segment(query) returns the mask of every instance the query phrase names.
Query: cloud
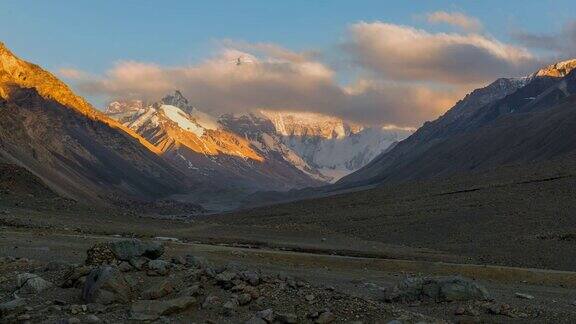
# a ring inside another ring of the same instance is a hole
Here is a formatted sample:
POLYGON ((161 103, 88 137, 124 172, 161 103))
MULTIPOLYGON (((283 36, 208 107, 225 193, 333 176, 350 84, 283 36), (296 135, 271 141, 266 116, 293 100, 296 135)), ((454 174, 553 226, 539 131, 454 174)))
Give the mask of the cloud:
POLYGON ((77 83, 77 88, 85 95, 107 95, 110 99, 123 98, 138 98, 155 101, 174 89, 180 89, 199 109, 214 114, 247 112, 262 109, 284 111, 309 111, 335 116, 364 124, 393 124, 401 126, 419 126, 423 121, 433 118, 451 106, 464 93, 451 90, 435 90, 423 85, 413 85, 361 79, 346 87, 337 84, 334 71, 320 62, 313 60, 307 55, 288 51, 275 47, 256 45, 267 54, 260 56, 235 49, 225 49, 217 56, 196 65, 187 66, 165 67, 154 64, 130 61, 118 62, 104 76, 77 83), (243 58, 238 66, 238 57, 243 58))
POLYGON ((437 23, 442 23, 458 27, 468 31, 478 31, 482 29, 482 24, 477 18, 471 17, 459 12, 436 11, 431 13, 426 14, 426 20, 430 23, 439 24, 437 23))
POLYGON ((214 115, 264 110, 314 112, 338 117, 358 123, 372 125, 393 124, 399 126, 414 127, 443 113, 468 92, 501 77, 527 75, 541 65, 539 59, 525 48, 503 43, 489 36, 476 33, 433 33, 412 27, 379 22, 360 22, 350 26, 345 45, 330 53, 314 51, 297 52, 271 43, 252 43, 229 40, 220 41, 221 51, 214 56, 194 65, 166 66, 146 62, 128 61, 118 62, 102 75, 76 79, 76 88, 84 95, 113 99, 141 99, 154 102, 175 89, 181 90, 197 108, 214 115), (337 68, 322 62, 325 53, 351 64, 340 64, 337 68))
POLYGON ((453 84, 472 83, 481 83, 493 80, 498 77, 506 77, 523 75, 534 70, 541 63, 529 51, 523 48, 503 43, 493 38, 475 33, 465 35, 456 33, 433 33, 407 26, 378 22, 371 23, 361 22, 350 26, 350 40, 345 44, 345 48, 353 55, 357 63, 366 69, 374 72, 386 79, 410 81, 430 81, 453 84))
POLYGON ((341 108, 340 116, 344 116, 352 120, 371 124, 370 120, 376 117, 379 124, 387 123, 402 126, 420 126, 423 121, 434 119, 452 106, 470 90, 466 88, 440 88, 424 85, 399 83, 366 79, 360 79, 350 86, 345 88, 346 95, 346 101, 337 107, 341 108))
POLYGON ((572 58, 576 56, 576 19, 565 24, 561 30, 555 33, 542 34, 519 31, 512 33, 512 37, 521 44, 529 48, 541 50, 550 53, 559 59, 572 58))
POLYGON ((61 77, 73 80, 77 80, 84 79, 88 77, 87 73, 84 72, 80 70, 72 68, 59 68, 61 69, 57 70, 56 74, 61 77))

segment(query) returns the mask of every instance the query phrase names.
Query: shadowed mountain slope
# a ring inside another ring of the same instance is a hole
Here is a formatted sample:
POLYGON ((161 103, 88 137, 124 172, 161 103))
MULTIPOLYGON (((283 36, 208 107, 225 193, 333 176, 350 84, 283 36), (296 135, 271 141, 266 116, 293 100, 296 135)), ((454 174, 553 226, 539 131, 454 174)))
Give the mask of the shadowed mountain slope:
POLYGON ((485 88, 475 91, 436 121, 427 123, 414 134, 400 143, 387 153, 382 154, 365 167, 344 178, 336 186, 340 188, 346 188, 411 180, 445 177, 455 173, 477 171, 507 164, 543 161, 562 156, 576 149, 576 135, 573 131, 576 121, 576 73, 570 70, 559 73, 541 72, 552 70, 551 66, 521 81, 515 80, 516 86, 502 88, 488 100, 477 100, 481 93, 503 82, 511 84, 504 78, 485 88))
POLYGON ((158 151, 138 135, 94 109, 83 99, 75 94, 63 83, 51 74, 32 64, 19 59, 0 43, 0 155, 5 161, 23 166, 44 181, 47 185, 61 194, 84 202, 101 203, 109 199, 155 199, 185 190, 184 176, 157 155, 158 151))

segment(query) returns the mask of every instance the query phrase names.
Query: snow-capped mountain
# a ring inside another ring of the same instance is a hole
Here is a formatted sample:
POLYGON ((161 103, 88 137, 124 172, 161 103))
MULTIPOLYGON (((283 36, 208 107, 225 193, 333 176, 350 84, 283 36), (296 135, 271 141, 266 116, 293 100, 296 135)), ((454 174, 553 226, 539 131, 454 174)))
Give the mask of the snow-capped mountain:
POLYGON ((300 156, 307 163, 333 182, 346 175, 362 167, 368 163, 376 156, 383 152, 392 145, 406 138, 412 133, 414 129, 401 128, 389 126, 381 127, 367 127, 347 122, 339 118, 306 112, 281 112, 261 111, 260 113, 271 121, 275 128, 277 134, 282 136, 281 141, 300 156))
POLYGON ((576 59, 571 59, 552 64, 536 72, 533 76, 540 77, 563 77, 568 75, 572 70, 576 69, 576 59))
POLYGON ((145 105, 141 100, 117 101, 110 103, 106 110, 107 114, 144 137, 167 157, 196 177, 211 179, 216 183, 226 183, 227 187, 237 186, 239 191, 272 190, 284 190, 318 185, 334 181, 364 165, 391 145, 410 135, 410 130, 390 128, 365 128, 359 125, 345 122, 338 118, 311 113, 300 113, 261 111, 239 115, 227 114, 217 118, 201 111, 192 105, 179 91, 174 91, 155 104, 145 105))
MULTIPOLYGON (((202 112, 190 105, 180 92, 176 91, 153 104, 142 107, 134 100, 135 106, 127 103, 114 102, 112 107, 106 109, 111 117, 117 120, 143 137, 160 151, 162 155, 181 170, 200 182, 199 189, 209 194, 196 196, 209 197, 213 200, 220 199, 238 202, 242 196, 260 190, 284 190, 321 185, 324 179, 312 176, 306 172, 307 166, 287 150, 277 147, 273 150, 254 143, 248 138, 227 128, 211 115, 202 112)), ((265 139, 273 146, 273 140, 265 139)), ((203 203, 207 202, 194 200, 194 202, 203 203)))
POLYGON ((237 115, 227 114, 223 115, 219 118, 219 122, 224 128, 245 138, 267 159, 279 159, 289 163, 302 172, 311 178, 323 182, 327 182, 332 179, 324 175, 314 168, 309 165, 299 154, 285 144, 282 135, 278 134, 273 123, 263 115, 250 113, 250 114, 237 115))
POLYGON ((261 110, 260 113, 272 122, 277 133, 283 136, 289 137, 293 136, 306 137, 318 137, 328 139, 341 139, 346 137, 361 130, 363 126, 345 122, 341 119, 316 113, 306 112, 284 112, 261 110))

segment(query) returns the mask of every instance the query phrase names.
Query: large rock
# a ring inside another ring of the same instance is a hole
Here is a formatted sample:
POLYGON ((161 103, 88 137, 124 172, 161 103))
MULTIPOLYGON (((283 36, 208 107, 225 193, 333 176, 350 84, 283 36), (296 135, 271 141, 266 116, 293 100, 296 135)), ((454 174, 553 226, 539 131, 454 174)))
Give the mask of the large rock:
POLYGON ((130 312, 130 320, 147 321, 151 321, 155 320, 161 316, 171 314, 185 310, 196 303, 196 298, 185 296, 179 298, 161 301, 153 300, 142 300, 134 302, 131 307, 130 312))
POLYGON ((217 283, 225 289, 231 289, 234 285, 233 280, 237 277, 237 273, 233 271, 227 270, 223 272, 218 274, 217 274, 215 280, 216 278, 217 283))
POLYGON ((171 264, 163 260, 153 260, 149 262, 148 263, 148 274, 151 275, 158 275, 163 276, 168 274, 171 264))
POLYGON ((387 301, 400 302, 425 301, 434 301, 438 302, 445 301, 486 300, 490 300, 490 296, 488 292, 484 287, 469 279, 458 276, 451 276, 449 277, 425 278, 409 278, 405 280, 386 295, 385 298, 387 301))
POLYGON ((111 248, 111 245, 108 243, 98 243, 93 246, 87 250, 87 257, 85 263, 87 265, 95 265, 112 264, 116 262, 117 260, 115 255, 111 248))
POLYGON ((145 242, 135 239, 131 240, 119 241, 110 243, 112 250, 118 259, 126 261, 136 257, 146 257, 150 259, 156 259, 160 257, 164 253, 164 249, 163 245, 159 242, 145 242))
POLYGON ((254 286, 257 286, 260 282, 261 281, 260 277, 258 273, 253 271, 243 271, 239 273, 240 278, 244 281, 254 286))
POLYGON ((88 275, 93 268, 90 266, 85 266, 81 266, 75 267, 67 271, 65 274, 61 284, 60 285, 61 287, 66 288, 74 287, 79 284, 84 277, 88 275))
POLYGON ((123 303, 127 303, 132 296, 132 292, 130 286, 121 272, 117 268, 109 266, 102 266, 92 270, 86 279, 82 292, 82 298, 85 302, 90 303, 110 304, 116 302, 123 303))
POLYGON ((174 291, 174 288, 170 280, 164 280, 162 281, 157 283, 153 285, 144 291, 141 295, 142 299, 157 299, 161 298, 170 294, 174 291))
POLYGON ((117 261, 129 261, 136 258, 145 257, 149 259, 158 259, 164 252, 164 246, 159 242, 146 242, 136 239, 130 239, 132 240, 127 240, 99 243, 90 248, 87 252, 87 257, 86 264, 98 265, 115 263, 117 261))
POLYGON ((16 279, 18 288, 17 293, 29 294, 38 293, 50 288, 54 285, 50 282, 45 280, 39 276, 35 274, 27 273, 19 273, 16 279))

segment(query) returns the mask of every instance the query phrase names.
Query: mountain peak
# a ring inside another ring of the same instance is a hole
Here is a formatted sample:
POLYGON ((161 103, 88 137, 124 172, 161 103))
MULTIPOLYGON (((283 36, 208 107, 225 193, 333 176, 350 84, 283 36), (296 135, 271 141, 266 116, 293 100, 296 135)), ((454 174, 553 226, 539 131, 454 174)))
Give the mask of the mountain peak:
POLYGON ((3 42, 0 42, 0 53, 7 53, 11 55, 14 55, 11 52, 6 46, 3 42))
POLYGON ((300 112, 280 111, 262 110, 259 112, 273 123, 278 133, 284 136, 313 136, 331 139, 344 138, 351 134, 356 133, 362 130, 361 126, 346 122, 340 118, 311 112, 300 112))
POLYGON ((174 106, 184 110, 188 112, 193 108, 191 107, 190 107, 188 99, 184 97, 180 90, 174 90, 173 92, 167 95, 160 100, 162 104, 174 106))
POLYGON ((69 87, 53 75, 34 64, 25 61, 19 58, 15 55, 2 43, 0 43, 0 93, 7 97, 9 92, 8 88, 12 85, 24 88, 34 88, 42 97, 54 100, 72 109, 75 109, 92 118, 96 118, 97 113, 91 106, 91 105, 82 98, 74 94, 69 87))
POLYGON ((552 64, 540 70, 536 74, 536 76, 561 77, 563 77, 567 75, 576 68, 576 59, 571 59, 569 60, 563 61, 552 64))

